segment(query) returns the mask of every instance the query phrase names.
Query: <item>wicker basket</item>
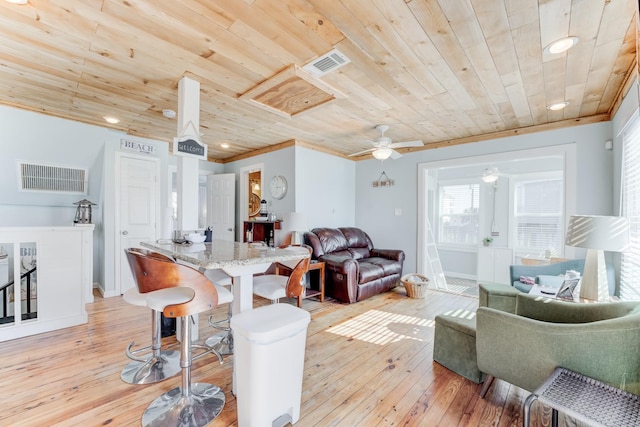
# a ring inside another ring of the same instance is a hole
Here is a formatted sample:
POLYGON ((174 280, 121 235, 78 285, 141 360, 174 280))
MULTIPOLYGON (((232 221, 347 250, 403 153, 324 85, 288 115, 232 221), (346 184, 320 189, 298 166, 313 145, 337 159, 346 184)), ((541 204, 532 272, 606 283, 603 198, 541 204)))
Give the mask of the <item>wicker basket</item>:
POLYGON ((428 278, 422 275, 415 273, 404 275, 401 279, 407 293, 407 296, 411 298, 424 298, 429 280, 428 278))

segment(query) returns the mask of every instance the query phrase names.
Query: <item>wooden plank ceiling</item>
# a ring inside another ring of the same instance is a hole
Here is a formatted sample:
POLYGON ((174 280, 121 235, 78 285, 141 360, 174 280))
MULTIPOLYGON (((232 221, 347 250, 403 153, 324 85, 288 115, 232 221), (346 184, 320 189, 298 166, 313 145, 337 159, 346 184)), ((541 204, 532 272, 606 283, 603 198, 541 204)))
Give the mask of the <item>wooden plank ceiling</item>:
POLYGON ((396 142, 421 139, 430 148, 522 132, 609 119, 635 70, 636 56, 635 0, 161 0, 31 0, 21 7, 0 0, 0 103, 169 142, 177 135, 176 120, 163 117, 162 109, 178 109, 177 83, 184 75, 201 82, 200 129, 212 160, 225 162, 293 139, 320 150, 346 155, 371 148, 369 141, 380 136, 374 126, 385 123, 391 127, 386 135, 396 142), (293 66, 301 67, 335 47, 352 62, 316 80, 342 95, 319 106, 291 116, 276 113, 239 97, 293 66), (569 35, 579 37, 579 44, 568 52, 554 55, 542 51, 552 41, 569 35), (568 108, 551 112, 546 105, 568 100, 568 108), (120 123, 111 126, 103 121, 105 115, 119 117, 120 123), (219 147, 224 141, 231 146, 227 149, 219 147))

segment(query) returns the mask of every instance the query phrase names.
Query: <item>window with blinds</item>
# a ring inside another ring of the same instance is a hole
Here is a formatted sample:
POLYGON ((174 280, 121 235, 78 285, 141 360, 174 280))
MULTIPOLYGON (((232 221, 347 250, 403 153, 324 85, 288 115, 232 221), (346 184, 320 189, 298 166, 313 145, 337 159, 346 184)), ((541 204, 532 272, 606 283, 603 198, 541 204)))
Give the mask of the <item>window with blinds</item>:
POLYGON ((470 183, 468 184, 444 185, 439 185, 439 226, 438 243, 442 244, 465 245, 477 246, 478 242, 479 226, 479 218, 478 214, 480 189, 479 184, 470 183))
POLYGON ((622 254, 621 261, 620 284, 620 299, 625 300, 640 300, 640 120, 637 114, 627 126, 623 134, 622 190, 622 215, 630 219, 630 247, 622 254))
POLYGON ((562 175, 558 173, 551 173, 544 176, 538 175, 534 178, 518 177, 514 183, 514 209, 513 218, 515 242, 515 251, 520 254, 537 256, 542 255, 547 251, 554 255, 561 255, 564 242, 563 183, 562 175))

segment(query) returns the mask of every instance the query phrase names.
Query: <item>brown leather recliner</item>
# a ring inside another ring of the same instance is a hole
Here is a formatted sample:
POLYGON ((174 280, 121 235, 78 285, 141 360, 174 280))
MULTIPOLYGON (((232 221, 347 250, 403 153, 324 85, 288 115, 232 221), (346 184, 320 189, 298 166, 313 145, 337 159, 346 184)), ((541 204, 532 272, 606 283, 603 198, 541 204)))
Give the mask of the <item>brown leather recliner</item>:
POLYGON ((305 243, 313 248, 312 258, 325 262, 325 294, 346 303, 353 303, 392 289, 400 283, 405 255, 402 250, 380 249, 375 249, 369 236, 359 228, 346 227, 342 228, 317 228, 305 233, 304 238, 305 243))

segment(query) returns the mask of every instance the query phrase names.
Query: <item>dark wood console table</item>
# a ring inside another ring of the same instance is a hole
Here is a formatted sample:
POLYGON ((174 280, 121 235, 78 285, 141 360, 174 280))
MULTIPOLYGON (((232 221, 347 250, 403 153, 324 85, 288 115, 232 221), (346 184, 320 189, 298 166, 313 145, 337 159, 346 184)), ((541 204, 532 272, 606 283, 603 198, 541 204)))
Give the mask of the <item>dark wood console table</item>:
POLYGON ((272 230, 275 234, 275 230, 281 229, 281 221, 244 221, 243 236, 243 242, 248 242, 247 237, 247 231, 250 230, 252 231, 252 237, 251 242, 257 242, 262 241, 268 244, 269 235, 272 230))

